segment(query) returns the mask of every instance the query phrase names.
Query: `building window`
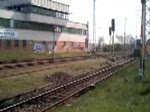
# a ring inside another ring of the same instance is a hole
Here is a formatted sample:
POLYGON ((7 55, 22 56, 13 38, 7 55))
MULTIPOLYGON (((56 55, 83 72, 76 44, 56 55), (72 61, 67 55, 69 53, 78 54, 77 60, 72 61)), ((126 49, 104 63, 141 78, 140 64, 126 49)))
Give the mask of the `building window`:
POLYGON ((5 27, 10 27, 10 21, 11 20, 7 19, 0 18, 0 26, 5 27))
POLYGON ((38 9, 35 7, 31 7, 31 12, 36 13, 38 13, 38 9))
POLYGON ((63 19, 64 19, 64 14, 62 13, 60 13, 60 18, 63 19))
POLYGON ((81 46, 79 42, 78 45, 79 49, 81 46))
POLYGON ((46 45, 46 41, 43 41, 42 44, 45 45, 46 45))
POLYGON ((22 46, 24 49, 27 45, 27 41, 26 40, 22 40, 22 46))
POLYGON ((52 16, 55 17, 56 17, 56 12, 52 11, 52 16))
POLYGON ((58 41, 54 41, 54 45, 56 46, 57 42, 58 41))
POLYGON ((56 32, 61 32, 61 27, 57 26, 56 28, 56 32))
POLYGON ((71 42, 71 47, 74 47, 74 42, 71 42))
POLYGON ((14 40, 15 44, 15 47, 18 48, 19 46, 19 40, 14 40))
POLYGON ((64 19, 67 19, 67 14, 64 14, 64 19))
POLYGON ((85 30, 83 30, 83 35, 86 35, 87 31, 85 30))
POLYGON ((58 18, 61 18, 61 13, 59 11, 58 16, 58 18))
POLYGON ((69 28, 67 28, 63 27, 62 29, 62 33, 63 32, 69 33, 69 28))
POLYGON ((14 26, 14 20, 10 20, 10 27, 13 28, 14 26))
POLYGON ((64 42, 63 46, 65 47, 66 46, 66 42, 64 42))
POLYGON ((70 33, 74 33, 75 31, 75 29, 71 28, 69 30, 70 33))
POLYGON ((59 12, 56 12, 56 16, 58 19, 59 15, 59 12))
POLYGON ((67 21, 69 17, 67 13, 66 16, 67 21))
MULTIPOLYGON (((9 19, 3 19, 1 20, 0 18, 0 26, 6 27, 7 25, 7 24, 4 23, 8 23, 8 28, 9 27, 12 27, 20 29, 25 29, 29 30, 32 29, 30 30, 45 31, 50 31, 50 30, 52 26, 51 24, 38 23, 34 22, 21 21, 15 20, 11 20, 11 22, 10 21, 9 19), (11 23, 11 25, 9 24, 11 23)), ((56 26, 56 32, 64 32, 69 33, 82 35, 86 35, 86 31, 87 30, 83 29, 69 28, 60 26, 56 26)), ((62 13, 57 13, 60 14, 59 17, 61 17, 61 14, 62 13)), ((63 17, 65 18, 64 15, 63 17)))
POLYGON ((11 40, 6 40, 6 47, 9 48, 10 48, 11 44, 11 40))

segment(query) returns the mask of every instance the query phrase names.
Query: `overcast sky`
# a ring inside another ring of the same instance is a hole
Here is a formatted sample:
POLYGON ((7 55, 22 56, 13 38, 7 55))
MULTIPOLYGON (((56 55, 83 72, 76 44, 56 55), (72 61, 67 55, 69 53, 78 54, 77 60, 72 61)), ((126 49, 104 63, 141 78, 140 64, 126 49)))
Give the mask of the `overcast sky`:
MULTIPOLYGON (((115 36, 116 34, 123 35, 124 33, 124 28, 125 18, 127 18, 126 23, 126 32, 127 34, 131 34, 136 37, 136 33, 139 38, 140 34, 141 14, 141 0, 96 0, 96 37, 98 41, 98 36, 104 36, 106 42, 107 44, 109 40, 109 36, 108 31, 110 25, 111 27, 111 19, 113 18, 115 19, 116 27, 115 36)), ((70 5, 70 18, 68 18, 72 21, 84 23, 87 23, 88 20, 90 24, 90 39, 92 42, 92 38, 93 18, 93 0, 54 0, 56 1, 70 5)))

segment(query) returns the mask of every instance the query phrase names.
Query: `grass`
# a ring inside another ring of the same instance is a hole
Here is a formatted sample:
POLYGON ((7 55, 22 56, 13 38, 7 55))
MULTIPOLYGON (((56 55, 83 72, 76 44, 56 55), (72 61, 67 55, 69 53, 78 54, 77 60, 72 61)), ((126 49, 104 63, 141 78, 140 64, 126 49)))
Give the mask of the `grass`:
MULTIPOLYGON (((15 59, 19 60, 17 59, 21 60, 26 59, 30 59, 45 58, 52 58, 52 54, 50 53, 3 53, 5 54, 1 53, 0 57, 0 61, 3 60, 17 60, 15 59)), ((85 52, 69 52, 67 53, 56 53, 56 58, 61 57, 69 57, 80 56, 84 56, 88 54, 85 52)))
POLYGON ((71 106, 63 106, 59 108, 51 110, 51 111, 48 112, 150 112, 150 69, 149 71, 150 63, 150 59, 148 59, 147 64, 145 75, 145 76, 141 81, 140 78, 138 76, 138 64, 135 65, 131 67, 129 67, 123 70, 117 75, 106 81, 97 86, 95 90, 94 91, 90 91, 86 94, 79 98, 74 102, 73 102, 71 106))
MULTIPOLYGON (((47 58, 52 58, 52 53, 1 53, 0 57, 0 61, 9 60, 17 60, 32 59, 47 58)), ((60 58, 69 57, 81 56, 85 56, 89 55, 85 52, 69 52, 65 53, 55 53, 56 58, 62 57, 60 58)), ((96 55, 99 54, 104 55, 107 53, 101 52, 97 52, 92 54, 92 55, 96 55)), ((122 52, 117 52, 120 53, 122 52)))
POLYGON ((35 76, 37 75, 31 76, 33 75, 28 75, 21 77, 22 76, 17 77, 13 77, 9 78, 0 79, 0 97, 1 99, 6 98, 8 98, 17 94, 18 94, 32 90, 41 86, 42 85, 46 84, 47 83, 41 80, 43 80, 43 76, 41 74, 41 76, 39 75, 35 76))
MULTIPOLYGON (((85 72, 90 71, 94 69, 100 68, 100 63, 101 63, 106 60, 104 60, 94 59, 96 60, 91 59, 93 60, 88 60, 77 62, 70 63, 67 67, 59 68, 36 73, 32 74, 29 74, 21 76, 17 76, 2 78, 0 78, 0 99, 2 99, 10 97, 16 95, 20 93, 29 91, 39 87, 47 84, 49 82, 44 82, 44 78, 48 75, 50 75, 56 72, 64 72, 69 74, 70 75, 75 76, 85 72)), ((5 75, 9 76, 9 74, 18 73, 19 71, 23 73, 23 68, 20 69, 14 70, 6 70, 6 72, 4 72, 0 73, 1 75, 5 74, 5 75)), ((31 67, 30 70, 34 70, 39 68, 43 68, 46 66, 40 66, 38 67, 31 67)), ((26 71, 30 69, 28 68, 26 69, 24 69, 24 71, 26 71)))

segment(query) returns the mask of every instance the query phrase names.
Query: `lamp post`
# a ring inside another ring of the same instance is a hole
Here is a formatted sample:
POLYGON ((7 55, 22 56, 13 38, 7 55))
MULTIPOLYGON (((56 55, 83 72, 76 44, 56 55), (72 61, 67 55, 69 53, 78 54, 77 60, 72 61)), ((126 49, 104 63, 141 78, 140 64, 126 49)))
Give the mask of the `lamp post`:
POLYGON ((55 38, 54 40, 55 36, 55 30, 56 26, 52 26, 53 38, 53 61, 55 61, 55 38))

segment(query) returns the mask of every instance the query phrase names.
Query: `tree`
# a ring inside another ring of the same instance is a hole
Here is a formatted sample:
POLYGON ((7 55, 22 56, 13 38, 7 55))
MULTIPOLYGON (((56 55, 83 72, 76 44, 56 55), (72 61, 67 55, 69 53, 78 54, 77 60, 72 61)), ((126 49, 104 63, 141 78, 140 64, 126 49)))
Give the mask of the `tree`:
POLYGON ((133 46, 133 43, 134 39, 132 35, 127 35, 126 38, 126 49, 131 50, 133 46))
MULTIPOLYGON (((117 43, 116 44, 115 42, 114 47, 115 52, 118 52, 122 50, 121 48, 121 44, 117 43)), ((104 45, 103 51, 105 52, 109 52, 110 50, 110 45, 106 45, 105 47, 104 45)))
POLYGON ((123 45, 124 43, 124 36, 122 36, 116 35, 116 39, 117 39, 119 43, 123 45))
POLYGON ((100 37, 99 35, 98 45, 97 46, 97 50, 100 50, 98 51, 102 50, 102 46, 104 45, 104 37, 100 37))
POLYGON ((124 45, 124 50, 130 49, 132 46, 133 41, 134 39, 132 35, 130 34, 128 35, 125 36, 125 37, 121 35, 116 35, 116 38, 118 41, 122 46, 122 49, 124 45))

